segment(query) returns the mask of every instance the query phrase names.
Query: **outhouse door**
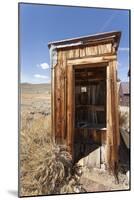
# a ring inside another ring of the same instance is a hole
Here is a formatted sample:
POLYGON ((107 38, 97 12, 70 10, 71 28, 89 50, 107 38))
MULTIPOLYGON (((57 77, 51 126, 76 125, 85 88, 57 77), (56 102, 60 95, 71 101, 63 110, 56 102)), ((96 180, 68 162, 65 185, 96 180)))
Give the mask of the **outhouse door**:
POLYGON ((114 165, 118 159, 118 148, 119 141, 118 126, 118 115, 116 105, 118 105, 117 100, 118 100, 117 93, 116 70, 114 61, 106 62, 91 62, 84 60, 84 65, 81 58, 80 63, 70 61, 67 67, 67 142, 68 148, 72 155, 75 161, 80 159, 92 153, 96 158, 95 163, 97 163, 97 167, 101 167, 101 164, 105 163, 110 165, 114 165), (96 152, 94 154, 91 152, 96 152))

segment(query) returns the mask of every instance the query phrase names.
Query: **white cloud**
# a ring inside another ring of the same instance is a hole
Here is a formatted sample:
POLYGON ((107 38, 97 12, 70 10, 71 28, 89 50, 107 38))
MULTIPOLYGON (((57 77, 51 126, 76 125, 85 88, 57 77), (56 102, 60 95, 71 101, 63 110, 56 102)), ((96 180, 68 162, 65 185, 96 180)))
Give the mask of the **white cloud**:
POLYGON ((39 74, 34 74, 35 79, 36 78, 48 80, 50 78, 48 76, 39 74))
POLYGON ((129 51, 129 48, 125 47, 121 47, 120 46, 119 51, 129 51))
POLYGON ((38 64, 37 67, 39 67, 45 70, 45 69, 49 69, 49 67, 48 63, 40 63, 42 64, 38 64))

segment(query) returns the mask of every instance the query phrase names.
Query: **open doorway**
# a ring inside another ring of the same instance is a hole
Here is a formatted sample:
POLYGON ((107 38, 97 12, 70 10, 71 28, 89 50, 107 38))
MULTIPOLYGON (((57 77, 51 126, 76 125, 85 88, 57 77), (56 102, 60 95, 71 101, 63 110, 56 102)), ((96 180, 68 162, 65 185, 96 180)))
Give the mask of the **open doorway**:
MULTIPOLYGON (((94 67, 96 66, 90 66, 92 67, 87 66, 83 67, 79 66, 79 67, 75 69, 75 123, 74 144, 74 157, 75 161, 77 161, 83 157, 87 156, 89 154, 97 149, 101 146, 101 142, 102 134, 107 132, 106 131, 106 67, 104 66, 94 67)), ((99 153, 100 157, 95 159, 99 159, 98 163, 100 163, 97 165, 101 165, 101 153, 99 150, 99 153)))

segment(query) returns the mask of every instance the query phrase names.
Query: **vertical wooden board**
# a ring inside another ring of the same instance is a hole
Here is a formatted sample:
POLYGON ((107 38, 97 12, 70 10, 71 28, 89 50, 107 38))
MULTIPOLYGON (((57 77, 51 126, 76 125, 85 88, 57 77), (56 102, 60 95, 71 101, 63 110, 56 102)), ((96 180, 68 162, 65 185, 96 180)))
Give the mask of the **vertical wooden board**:
POLYGON ((104 44, 102 45, 101 46, 102 54, 111 53, 111 50, 110 45, 112 44, 104 44))
POLYGON ((74 58, 74 49, 71 49, 67 51, 67 58, 69 59, 74 58))
POLYGON ((106 53, 112 53, 112 45, 113 44, 109 43, 105 45, 106 47, 106 53))
POLYGON ((111 86, 110 84, 111 92, 111 119, 112 133, 111 138, 112 142, 111 149, 111 161, 110 159, 111 164, 109 165, 111 165, 111 169, 114 170, 114 163, 116 155, 115 151, 116 147, 115 142, 116 126, 115 128, 116 124, 116 117, 115 112, 116 114, 115 106, 116 102, 115 101, 115 89, 114 84, 115 86, 114 81, 113 74, 112 63, 112 62, 109 63, 110 69, 110 76, 111 82, 110 80, 111 86))
POLYGON ((109 164, 111 166, 111 170, 115 173, 116 173, 118 161, 118 148, 117 141, 118 129, 117 131, 118 127, 118 108, 116 99, 117 95, 116 80, 115 65, 114 61, 110 61, 109 64, 109 70, 110 76, 111 82, 110 80, 111 85, 110 87, 111 91, 110 93, 111 95, 110 100, 111 98, 111 102, 110 104, 112 109, 111 110, 111 117, 112 133, 111 137, 112 139, 112 143, 108 150, 109 154, 109 159, 110 157, 109 164))
POLYGON ((63 143, 66 136, 66 132, 65 134, 66 130, 66 51, 62 51, 61 55, 60 70, 61 75, 60 73, 61 90, 60 93, 61 91, 61 117, 60 115, 61 119, 61 135, 62 141, 63 143))
POLYGON ((62 113, 62 96, 61 81, 61 77, 62 71, 61 67, 62 63, 62 52, 60 51, 58 51, 58 63, 55 70, 56 70, 55 75, 55 136, 57 143, 61 143, 62 141, 62 115, 61 111, 62 113))
POLYGON ((101 45, 98 45, 98 54, 101 55, 102 54, 101 49, 101 45))
POLYGON ((107 125, 106 140, 106 163, 108 168, 110 167, 111 153, 111 149, 110 149, 113 142, 112 139, 112 124, 111 111, 112 107, 111 109, 111 80, 110 71, 110 67, 108 64, 107 69, 107 73, 106 71, 107 77, 106 76, 107 84, 107 107, 106 105, 107 109, 107 114, 106 112, 107 117, 105 118, 107 118, 106 123, 107 121, 107 125))
POLYGON ((102 46, 102 54, 108 53, 107 52, 106 44, 105 44, 103 45, 102 46))
POLYGON ((98 47, 96 46, 94 46, 94 51, 95 55, 98 55, 98 47))
POLYGON ((115 96, 116 102, 115 103, 117 107, 116 112, 116 120, 117 132, 116 137, 117 135, 117 144, 119 147, 120 143, 120 139, 119 124, 119 100, 118 89, 117 74, 117 61, 115 61, 117 60, 113 61, 114 73, 115 78, 114 76, 115 82, 115 96))
POLYGON ((79 48, 75 49, 74 50, 74 58, 79 58, 80 56, 80 52, 79 48))
POLYGON ((93 46, 85 47, 85 55, 88 56, 92 56, 96 55, 97 56, 99 52, 98 51, 98 46, 97 45, 93 46))
POLYGON ((107 138, 109 145, 113 145, 113 138, 112 133, 113 129, 112 120, 112 102, 113 104, 112 100, 112 96, 111 91, 112 93, 111 88, 111 76, 110 65, 108 65, 107 68, 107 129, 108 133, 107 134, 107 138))
POLYGON ((98 54, 100 55, 110 53, 112 52, 112 44, 110 43, 106 44, 102 44, 98 45, 98 54))
MULTIPOLYGON (((115 145, 116 141, 116 112, 115 108, 116 104, 115 93, 116 91, 115 90, 114 73, 113 66, 113 62, 108 63, 110 64, 110 68, 111 80, 111 95, 112 111, 111 110, 112 118, 112 125, 113 133, 112 131, 113 138, 112 153, 112 160, 114 160, 116 155, 115 154, 115 150, 116 146, 115 148, 116 143, 115 145)), ((116 108, 117 110, 117 107, 116 108)))
POLYGON ((101 136, 98 130, 97 132, 94 128, 93 130, 93 139, 95 143, 100 144, 101 144, 101 136))
POLYGON ((101 144, 104 145, 106 144, 106 131, 102 131, 104 130, 100 131, 101 137, 101 144))
POLYGON ((81 50, 80 48, 80 57, 88 56, 99 55, 106 54, 107 53, 111 53, 112 51, 112 44, 110 43, 106 44, 101 44, 93 46, 89 46, 85 47, 85 53, 82 48, 81 50))
POLYGON ((91 55, 94 55, 93 47, 91 45, 90 47, 91 55))
POLYGON ((92 46, 91 49, 92 54, 91 52, 92 55, 97 55, 97 51, 96 46, 92 46))
POLYGON ((74 93, 73 95, 74 89, 74 78, 73 69, 72 65, 68 65, 67 68, 67 145, 70 153, 73 155, 73 139, 74 133, 73 135, 74 127, 74 112, 75 114, 74 109, 74 93))
POLYGON ((102 44, 101 47, 101 51, 103 55, 105 52, 105 44, 102 44))
POLYGON ((102 53, 102 51, 101 44, 98 45, 99 55, 103 54, 102 53))
POLYGON ((116 53, 116 49, 114 45, 112 45, 112 53, 115 54, 116 53))
POLYGON ((52 129, 51 128, 52 132, 52 136, 55 141, 55 133, 56 135, 55 128, 55 118, 56 120, 55 116, 55 112, 56 114, 55 109, 56 105, 55 104, 55 81, 56 83, 55 79, 56 75, 55 77, 56 71, 56 65, 53 69, 53 66, 50 67, 52 67, 51 70, 51 81, 52 79, 51 88, 51 115, 52 129))
POLYGON ((84 57, 86 55, 85 50, 85 48, 80 48, 80 57, 84 57))
POLYGON ((117 62, 113 61, 111 63, 111 74, 113 82, 112 87, 112 91, 113 89, 112 93, 113 103, 114 101, 113 108, 112 116, 113 118, 113 136, 114 146, 113 153, 112 157, 115 162, 119 161, 118 160, 118 141, 119 137, 118 139, 119 135, 119 125, 118 112, 119 112, 118 110, 117 89, 116 71, 116 63, 117 62))
POLYGON ((86 56, 91 56, 92 55, 91 50, 91 48, 89 47, 85 47, 85 50, 86 56))

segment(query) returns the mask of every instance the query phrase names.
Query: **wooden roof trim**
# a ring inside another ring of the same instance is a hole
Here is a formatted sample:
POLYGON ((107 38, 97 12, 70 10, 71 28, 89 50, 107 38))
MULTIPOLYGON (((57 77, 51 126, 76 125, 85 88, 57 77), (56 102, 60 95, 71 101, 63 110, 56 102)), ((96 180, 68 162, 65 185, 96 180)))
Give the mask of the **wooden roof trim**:
POLYGON ((92 46, 96 46, 96 43, 98 45, 103 44, 101 45, 110 43, 114 44, 114 38, 108 38, 110 39, 104 38, 103 40, 99 40, 93 41, 95 40, 89 41, 84 41, 83 43, 79 44, 76 46, 77 45, 71 46, 64 46, 60 45, 62 46, 57 46, 57 49, 59 50, 63 49, 61 50, 69 50, 73 49, 82 48, 86 45, 88 47, 92 46))
POLYGON ((91 35, 80 37, 68 39, 63 40, 59 41, 56 41, 50 42, 49 41, 48 46, 50 49, 51 45, 53 45, 57 47, 61 45, 67 45, 65 46, 64 47, 64 48, 69 46, 69 45, 73 43, 74 44, 80 42, 82 42, 84 44, 85 42, 85 45, 88 41, 88 43, 92 42, 96 42, 96 43, 100 41, 106 40, 110 41, 108 40, 115 39, 113 40, 117 43, 117 47, 118 47, 120 39, 121 33, 120 31, 114 31, 112 32, 108 32, 102 33, 91 35))

